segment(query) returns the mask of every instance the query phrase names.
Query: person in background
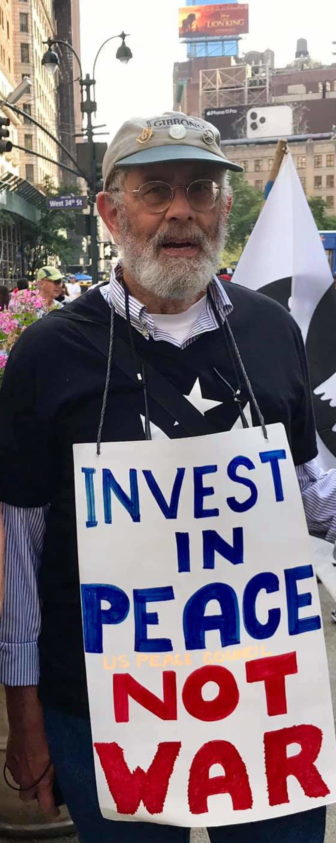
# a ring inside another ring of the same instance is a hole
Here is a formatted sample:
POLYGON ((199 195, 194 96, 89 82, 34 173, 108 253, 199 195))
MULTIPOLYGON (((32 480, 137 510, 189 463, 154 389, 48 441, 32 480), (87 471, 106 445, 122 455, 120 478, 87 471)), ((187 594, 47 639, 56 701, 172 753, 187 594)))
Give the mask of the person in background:
POLYGON ((64 275, 56 268, 52 266, 44 266, 38 270, 36 278, 36 285, 46 308, 50 308, 55 303, 60 304, 58 297, 63 296, 64 300, 64 294, 62 291, 62 286, 64 282, 64 275))
POLYGON ((80 296, 82 292, 80 284, 74 275, 69 275, 66 284, 67 290, 67 294, 70 301, 72 301, 80 296))
POLYGON ((10 292, 7 286, 5 285, 0 285, 0 311, 7 310, 8 308, 9 303, 10 299, 10 292))
POLYGON ((21 291, 27 289, 29 289, 29 284, 27 280, 28 279, 22 278, 17 281, 16 288, 17 291, 21 291))

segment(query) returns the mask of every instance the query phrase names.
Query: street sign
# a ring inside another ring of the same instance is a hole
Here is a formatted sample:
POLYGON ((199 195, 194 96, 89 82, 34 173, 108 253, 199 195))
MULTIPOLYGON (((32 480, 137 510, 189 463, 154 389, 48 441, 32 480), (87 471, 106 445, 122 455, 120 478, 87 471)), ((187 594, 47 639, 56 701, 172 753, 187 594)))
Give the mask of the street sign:
POLYGON ((87 208, 88 202, 87 196, 81 195, 68 195, 66 196, 60 196, 52 198, 47 198, 47 204, 50 209, 58 209, 65 210, 82 209, 87 208))

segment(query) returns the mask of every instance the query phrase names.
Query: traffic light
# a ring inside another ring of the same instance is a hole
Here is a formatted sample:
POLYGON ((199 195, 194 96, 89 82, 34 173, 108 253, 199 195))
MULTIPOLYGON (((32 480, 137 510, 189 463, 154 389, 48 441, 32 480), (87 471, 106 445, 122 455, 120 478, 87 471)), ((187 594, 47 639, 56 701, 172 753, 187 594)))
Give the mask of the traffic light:
POLYGON ((7 140, 3 140, 3 138, 8 138, 10 133, 6 127, 10 125, 10 119, 5 117, 0 117, 0 154, 11 151, 13 146, 11 141, 7 140))

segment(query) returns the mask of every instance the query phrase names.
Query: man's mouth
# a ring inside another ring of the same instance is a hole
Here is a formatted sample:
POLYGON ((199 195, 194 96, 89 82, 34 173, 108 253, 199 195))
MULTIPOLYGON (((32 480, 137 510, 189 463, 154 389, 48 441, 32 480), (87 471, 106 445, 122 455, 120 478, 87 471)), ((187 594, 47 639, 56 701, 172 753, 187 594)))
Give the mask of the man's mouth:
POLYGON ((196 255, 199 251, 200 247, 199 243, 195 241, 183 240, 173 240, 169 241, 165 241, 161 247, 166 253, 171 255, 190 256, 196 255))

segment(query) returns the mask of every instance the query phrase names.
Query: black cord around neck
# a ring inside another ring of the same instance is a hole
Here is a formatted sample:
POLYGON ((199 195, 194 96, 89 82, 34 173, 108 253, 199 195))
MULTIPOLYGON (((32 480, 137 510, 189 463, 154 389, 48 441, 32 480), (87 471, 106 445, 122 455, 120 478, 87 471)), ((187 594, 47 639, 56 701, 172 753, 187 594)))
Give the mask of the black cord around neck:
MULTIPOLYGON (((237 380, 236 400, 239 406, 238 396, 241 390, 240 371, 242 375, 253 406, 255 410, 265 439, 268 439, 267 431, 264 419, 255 396, 237 345, 232 331, 227 319, 222 320, 220 316, 211 292, 208 288, 208 299, 214 315, 224 338, 226 346, 228 349, 237 380)), ((241 406, 238 412, 243 413, 241 406)), ((245 423, 247 418, 244 415, 245 423)), ((217 369, 213 369, 219 374, 217 369)))

